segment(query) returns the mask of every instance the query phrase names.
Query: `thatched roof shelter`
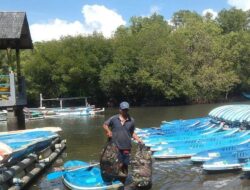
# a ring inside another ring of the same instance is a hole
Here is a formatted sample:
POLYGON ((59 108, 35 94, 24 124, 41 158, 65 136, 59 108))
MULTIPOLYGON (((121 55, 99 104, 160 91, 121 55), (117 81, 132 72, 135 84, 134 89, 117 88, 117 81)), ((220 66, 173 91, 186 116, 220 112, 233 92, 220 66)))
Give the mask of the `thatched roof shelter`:
POLYGON ((25 12, 0 12, 0 49, 7 49, 9 48, 14 49, 33 49, 33 46, 26 14, 25 12))

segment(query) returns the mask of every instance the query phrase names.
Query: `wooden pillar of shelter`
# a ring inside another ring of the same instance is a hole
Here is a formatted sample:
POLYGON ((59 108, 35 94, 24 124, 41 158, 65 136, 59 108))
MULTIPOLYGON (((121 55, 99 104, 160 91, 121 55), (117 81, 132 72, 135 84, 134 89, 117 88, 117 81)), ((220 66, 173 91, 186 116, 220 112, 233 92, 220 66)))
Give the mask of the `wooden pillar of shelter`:
POLYGON ((7 127, 9 131, 16 130, 21 130, 25 129, 25 118, 23 110, 23 106, 16 106, 12 108, 8 108, 7 111, 8 111, 7 116, 7 127))
POLYGON ((18 88, 18 92, 21 92, 22 90, 21 79, 21 75, 20 60, 20 52, 19 48, 16 48, 16 62, 17 74, 18 88))
POLYGON ((1 30, 0 35, 0 50, 6 50, 7 48, 8 65, 10 69, 9 70, 9 83, 10 89, 7 93, 7 99, 0 99, 0 109, 7 109, 8 112, 7 117, 7 125, 9 130, 24 129, 25 127, 25 119, 23 111, 23 107, 27 104, 27 100, 25 86, 25 82, 24 78, 21 74, 20 57, 20 49, 33 49, 33 45, 30 33, 27 17, 25 12, 0 12, 0 26, 1 30), (16 67, 13 66, 11 52, 12 48, 16 53, 16 67))
MULTIPOLYGON (((25 118, 23 110, 24 106, 22 105, 14 105, 16 106, 6 108, 8 112, 7 115, 7 127, 9 131, 14 130, 20 130, 25 129, 25 118)), ((21 93, 22 91, 21 72, 20 63, 20 51, 18 47, 16 49, 16 64, 17 82, 17 89, 18 93, 21 93)), ((7 56, 9 60, 8 61, 9 65, 11 62, 11 56, 9 55, 7 56)), ((7 54, 10 54, 10 49, 7 49, 7 54)))

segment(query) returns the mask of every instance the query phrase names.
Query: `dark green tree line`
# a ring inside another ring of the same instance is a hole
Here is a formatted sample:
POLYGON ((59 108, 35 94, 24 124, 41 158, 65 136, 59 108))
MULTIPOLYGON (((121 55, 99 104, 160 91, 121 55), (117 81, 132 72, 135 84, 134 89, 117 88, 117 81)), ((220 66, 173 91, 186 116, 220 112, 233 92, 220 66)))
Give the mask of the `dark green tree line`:
MULTIPOLYGON (((222 10, 216 19, 212 20, 210 15, 203 17, 194 12, 184 10, 174 13, 171 25, 160 15, 154 14, 149 17, 132 17, 129 26, 122 26, 117 29, 113 37, 109 39, 104 38, 101 34, 95 33, 90 36, 64 37, 56 41, 34 43, 34 51, 22 52, 22 68, 28 84, 28 93, 30 101, 36 102, 41 92, 46 97, 57 97, 90 96, 95 102, 104 104, 110 99, 117 101, 126 99, 136 105, 153 103, 178 102, 212 102, 224 99, 234 95, 239 95, 242 91, 250 91, 250 48, 249 13, 233 8, 228 10, 222 10)), ((0 54, 1 64, 5 61, 5 57, 0 54)))

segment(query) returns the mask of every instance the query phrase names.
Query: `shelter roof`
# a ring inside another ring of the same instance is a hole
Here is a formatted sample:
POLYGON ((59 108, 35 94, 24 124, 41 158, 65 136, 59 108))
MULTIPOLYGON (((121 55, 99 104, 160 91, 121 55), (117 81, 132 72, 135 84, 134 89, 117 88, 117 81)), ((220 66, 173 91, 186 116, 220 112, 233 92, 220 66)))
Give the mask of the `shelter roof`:
POLYGON ((14 49, 32 49, 33 45, 31 37, 28 23, 27 19, 26 14, 25 12, 0 12, 0 49, 5 49, 9 48, 14 49))

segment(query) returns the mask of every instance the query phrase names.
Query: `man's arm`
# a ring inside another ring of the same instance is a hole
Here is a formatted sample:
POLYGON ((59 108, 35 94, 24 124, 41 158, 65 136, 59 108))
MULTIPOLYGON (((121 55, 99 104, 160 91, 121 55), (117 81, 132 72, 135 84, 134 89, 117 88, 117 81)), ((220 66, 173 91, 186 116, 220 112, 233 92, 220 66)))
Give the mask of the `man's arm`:
POLYGON ((112 133, 111 130, 110 130, 108 125, 104 123, 103 126, 104 130, 106 134, 109 138, 112 137, 112 133))
POLYGON ((143 141, 139 138, 135 132, 133 132, 133 136, 132 134, 133 139, 137 141, 138 143, 142 143, 143 145, 143 141))

